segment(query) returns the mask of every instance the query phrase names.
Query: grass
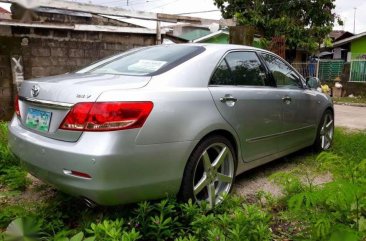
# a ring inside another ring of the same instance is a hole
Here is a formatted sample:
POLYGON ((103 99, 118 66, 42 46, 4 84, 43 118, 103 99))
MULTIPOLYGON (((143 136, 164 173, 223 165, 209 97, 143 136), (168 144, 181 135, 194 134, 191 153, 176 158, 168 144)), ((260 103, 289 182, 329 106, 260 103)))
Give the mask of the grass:
POLYGON ((26 177, 27 173, 21 166, 19 161, 10 151, 7 145, 8 142, 7 127, 6 123, 0 123, 0 185, 5 185, 7 189, 12 191, 17 190, 21 191, 25 189, 29 181, 26 177))
POLYGON ((294 167, 285 171, 271 170, 265 175, 282 188, 283 196, 275 197, 268 193, 260 190, 250 199, 236 195, 227 196, 224 204, 210 211, 205 204, 180 203, 171 198, 156 201, 113 207, 98 207, 90 210, 79 200, 56 191, 44 184, 30 184, 18 160, 7 149, 7 128, 5 123, 0 123, 0 192, 0 240, 5 237, 7 227, 18 227, 18 237, 32 237, 37 240, 107 240, 175 240, 179 241, 210 240, 341 240, 349 241, 366 239, 366 177, 363 177, 366 172, 366 133, 336 129, 334 144, 331 151, 323 153, 318 156, 308 149, 284 158, 285 163, 295 163, 294 167), (315 179, 329 172, 333 178, 326 183, 317 183, 315 179))
POLYGON ((333 101, 336 103, 340 103, 353 104, 365 104, 366 106, 366 97, 364 96, 360 96, 358 97, 353 97, 355 98, 347 97, 333 97, 333 101))

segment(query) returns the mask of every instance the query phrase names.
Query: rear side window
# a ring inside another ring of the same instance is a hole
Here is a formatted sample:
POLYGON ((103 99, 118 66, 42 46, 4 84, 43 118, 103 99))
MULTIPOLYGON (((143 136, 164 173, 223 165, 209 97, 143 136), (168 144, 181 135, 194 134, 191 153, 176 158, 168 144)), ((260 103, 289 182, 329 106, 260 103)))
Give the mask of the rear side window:
POLYGON ((102 61, 100 65, 94 64, 95 67, 91 69, 87 67, 83 70, 79 71, 79 73, 99 73, 106 74, 129 75, 155 75, 166 71, 174 67, 203 52, 206 48, 199 46, 175 45, 159 45, 161 46, 150 47, 141 49, 120 57, 112 57, 110 61, 106 60, 102 61))
POLYGON ((221 61, 221 62, 215 71, 215 72, 212 78, 211 83, 213 85, 235 85, 235 82, 232 77, 232 74, 229 68, 225 59, 221 61))
POLYGON ((226 55, 215 71, 210 84, 213 85, 232 85, 255 86, 265 86, 265 73, 260 61, 256 53, 252 52, 233 52, 226 55))
POLYGON ((278 87, 289 88, 300 88, 302 85, 301 81, 297 74, 284 62, 280 59, 272 55, 264 53, 262 53, 263 58, 267 64, 269 69, 270 69, 278 87))

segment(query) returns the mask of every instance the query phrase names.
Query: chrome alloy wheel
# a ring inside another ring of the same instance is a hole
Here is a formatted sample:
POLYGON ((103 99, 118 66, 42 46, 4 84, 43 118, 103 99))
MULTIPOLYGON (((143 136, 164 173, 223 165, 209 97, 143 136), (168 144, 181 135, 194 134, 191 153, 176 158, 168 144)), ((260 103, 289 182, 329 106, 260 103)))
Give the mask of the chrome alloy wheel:
POLYGON ((211 208, 220 203, 225 195, 229 193, 232 185, 235 173, 234 172, 235 168, 233 155, 228 146, 223 143, 214 143, 206 148, 202 153, 198 162, 195 168, 193 179, 193 193, 197 202, 207 200, 211 208))
POLYGON ((333 115, 329 112, 327 112, 324 117, 320 132, 320 140, 321 148, 322 150, 326 150, 330 148, 333 139, 334 129, 334 120, 333 115))

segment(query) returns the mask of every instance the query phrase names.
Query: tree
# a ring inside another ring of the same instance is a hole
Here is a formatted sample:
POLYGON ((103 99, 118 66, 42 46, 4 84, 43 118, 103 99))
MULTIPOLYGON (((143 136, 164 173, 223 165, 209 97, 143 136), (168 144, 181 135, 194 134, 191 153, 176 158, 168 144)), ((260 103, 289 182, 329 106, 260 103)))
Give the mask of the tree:
POLYGON ((335 8, 334 0, 244 0, 214 0, 215 5, 218 6, 225 18, 230 18, 235 17, 239 24, 254 26, 263 36, 265 41, 269 41, 274 36, 280 36, 284 35, 286 39, 286 45, 293 50, 299 47, 307 48, 310 52, 318 48, 332 30, 335 21, 342 25, 341 19, 333 12, 335 8))

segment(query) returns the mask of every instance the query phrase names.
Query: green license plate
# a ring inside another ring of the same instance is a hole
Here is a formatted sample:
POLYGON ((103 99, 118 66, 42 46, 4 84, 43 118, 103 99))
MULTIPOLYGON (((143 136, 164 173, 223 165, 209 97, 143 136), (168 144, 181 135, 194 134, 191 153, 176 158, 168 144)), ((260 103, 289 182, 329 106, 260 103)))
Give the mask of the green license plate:
POLYGON ((28 108, 27 114, 26 117, 26 126, 29 128, 34 129, 38 131, 44 132, 48 132, 51 118, 52 113, 50 112, 43 111, 32 108, 28 108))

